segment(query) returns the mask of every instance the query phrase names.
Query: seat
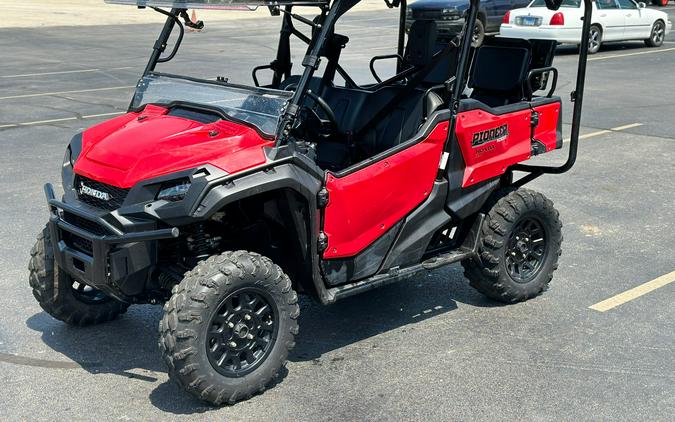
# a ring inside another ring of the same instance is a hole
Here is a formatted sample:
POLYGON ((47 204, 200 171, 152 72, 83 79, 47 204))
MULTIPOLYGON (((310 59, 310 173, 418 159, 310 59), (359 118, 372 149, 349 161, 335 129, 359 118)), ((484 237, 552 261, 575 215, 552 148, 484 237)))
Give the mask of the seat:
POLYGON ((427 89, 436 84, 437 79, 447 71, 443 66, 449 66, 449 62, 442 63, 445 56, 435 57, 440 50, 437 41, 437 25, 435 21, 417 20, 411 26, 404 54, 404 69, 414 67, 417 71, 410 76, 406 84, 384 87, 388 90, 395 90, 395 94, 384 103, 378 96, 379 89, 371 94, 372 101, 366 101, 363 108, 358 111, 361 121, 361 125, 355 125, 357 138, 362 138, 364 144, 368 145, 372 155, 390 148, 411 137, 429 116, 444 105, 443 99, 427 89))
POLYGON ((469 86, 473 89, 471 97, 491 107, 498 107, 522 101, 526 98, 525 83, 530 66, 531 56, 531 50, 523 46, 511 46, 483 45, 476 52, 469 82, 469 86))

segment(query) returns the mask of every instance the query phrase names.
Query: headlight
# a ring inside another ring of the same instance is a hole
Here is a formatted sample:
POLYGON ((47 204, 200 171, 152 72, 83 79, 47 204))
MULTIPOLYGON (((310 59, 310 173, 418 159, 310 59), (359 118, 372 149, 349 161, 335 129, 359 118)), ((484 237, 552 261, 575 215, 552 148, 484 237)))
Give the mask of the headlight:
POLYGON ((444 20, 459 20, 461 17, 460 13, 457 9, 453 8, 447 8, 441 10, 441 16, 442 14, 444 20))
POLYGON ((162 185, 158 194, 157 195, 157 200, 178 201, 183 200, 185 196, 191 185, 190 179, 183 179, 176 181, 168 182, 162 185))

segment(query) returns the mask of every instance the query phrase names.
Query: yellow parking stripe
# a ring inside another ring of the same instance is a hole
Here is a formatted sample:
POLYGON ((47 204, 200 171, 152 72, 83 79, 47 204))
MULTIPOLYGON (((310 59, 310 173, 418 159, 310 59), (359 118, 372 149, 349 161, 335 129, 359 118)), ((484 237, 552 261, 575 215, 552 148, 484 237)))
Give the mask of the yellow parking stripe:
POLYGON ((602 130, 598 131, 582 135, 579 136, 579 139, 585 139, 601 135, 609 133, 611 133, 611 130, 602 130))
POLYGON ((591 309, 601 312, 605 312, 625 303, 671 283, 675 281, 675 271, 662 276, 619 294, 588 307, 591 309))
POLYGON ((641 126, 644 125, 641 123, 634 123, 612 128, 589 133, 579 136, 579 139, 585 139, 601 135, 606 134, 617 131, 620 131, 641 126))
POLYGON ((611 131, 619 131, 633 128, 642 126, 644 124, 640 123, 631 123, 633 124, 629 124, 612 128, 611 127, 611 131))

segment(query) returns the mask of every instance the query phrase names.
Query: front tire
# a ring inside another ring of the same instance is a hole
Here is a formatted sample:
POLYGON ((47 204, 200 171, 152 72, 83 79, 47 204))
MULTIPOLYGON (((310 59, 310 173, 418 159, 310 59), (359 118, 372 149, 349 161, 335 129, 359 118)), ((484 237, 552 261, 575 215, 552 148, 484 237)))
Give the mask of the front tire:
POLYGON ((299 307, 296 294, 288 277, 270 259, 251 252, 239 251, 223 253, 201 262, 173 289, 173 295, 164 308, 165 313, 159 325, 159 348, 169 370, 169 376, 194 396, 215 405, 232 404, 265 390, 266 386, 277 376, 286 362, 288 354, 295 344, 294 339, 298 332, 299 307))
POLYGON ((649 38, 644 41, 648 47, 660 47, 663 43, 665 39, 665 24, 659 20, 654 23, 651 33, 649 38))
POLYGON ((472 287, 492 299, 506 303, 514 303, 526 300, 537 296, 546 290, 558 265, 558 259, 561 253, 562 234, 558 211, 554 207, 552 202, 540 193, 523 188, 515 190, 503 191, 500 199, 491 201, 486 207, 486 218, 483 224, 480 240, 479 254, 480 260, 471 259, 462 263, 467 277, 472 287))
POLYGON ((101 292, 75 280, 56 265, 54 259, 53 248, 48 227, 45 227, 40 235, 31 251, 31 257, 29 263, 29 282, 34 296, 43 310, 55 318, 75 326, 84 326, 97 324, 112 320, 126 311, 129 305, 118 301, 105 295, 101 292))

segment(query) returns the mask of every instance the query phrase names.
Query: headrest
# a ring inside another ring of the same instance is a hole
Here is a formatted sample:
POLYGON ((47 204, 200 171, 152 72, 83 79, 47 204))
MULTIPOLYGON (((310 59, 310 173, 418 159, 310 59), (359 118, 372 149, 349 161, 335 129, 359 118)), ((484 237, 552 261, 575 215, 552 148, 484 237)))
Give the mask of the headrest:
POLYGON ((435 47, 437 36, 437 26, 435 21, 429 20, 415 20, 411 26, 408 36, 408 40, 405 53, 405 61, 409 64, 415 66, 424 66, 430 62, 435 52, 435 47))
POLYGON ((522 47, 489 46, 484 45, 478 49, 474 60, 470 83, 471 87, 483 90, 508 92, 520 88, 526 77, 529 67, 530 57, 530 53, 529 49, 522 47))

